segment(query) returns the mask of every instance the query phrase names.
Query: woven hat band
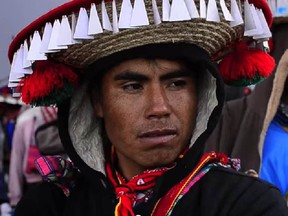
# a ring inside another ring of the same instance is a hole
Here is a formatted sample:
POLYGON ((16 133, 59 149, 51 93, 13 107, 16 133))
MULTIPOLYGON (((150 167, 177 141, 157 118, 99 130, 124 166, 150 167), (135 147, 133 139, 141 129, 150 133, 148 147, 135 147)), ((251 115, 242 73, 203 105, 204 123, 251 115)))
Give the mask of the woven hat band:
POLYGON ((212 22, 198 20, 198 22, 183 22, 176 25, 172 23, 161 24, 161 27, 148 26, 140 30, 136 29, 132 29, 127 31, 122 31, 117 34, 108 34, 97 37, 93 40, 88 40, 81 44, 77 44, 73 45, 68 49, 60 53, 56 53, 53 57, 59 61, 72 66, 80 68, 85 68, 97 60, 110 55, 114 53, 139 46, 157 43, 176 43, 183 42, 195 44, 207 51, 212 56, 218 51, 223 49, 230 43, 235 40, 237 36, 237 32, 224 23, 220 23, 216 25, 212 22))

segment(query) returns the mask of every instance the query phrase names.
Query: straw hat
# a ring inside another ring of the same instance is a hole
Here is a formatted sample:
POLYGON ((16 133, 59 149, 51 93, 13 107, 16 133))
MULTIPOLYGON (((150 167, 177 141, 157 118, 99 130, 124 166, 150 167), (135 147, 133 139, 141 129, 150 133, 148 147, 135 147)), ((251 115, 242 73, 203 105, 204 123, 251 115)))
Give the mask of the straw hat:
POLYGON ((22 100, 33 105, 54 105, 61 102, 65 97, 69 97, 78 84, 78 75, 84 72, 89 65, 115 53, 134 48, 151 44, 172 43, 181 43, 194 44, 205 50, 213 60, 219 63, 219 68, 225 82, 238 85, 249 84, 256 82, 270 75, 274 67, 274 60, 267 53, 268 48, 267 41, 271 36, 270 27, 272 23, 272 14, 266 0, 242 1, 230 0, 123 0, 73 0, 51 11, 34 21, 20 32, 11 43, 8 54, 11 64, 11 69, 8 86, 14 89, 14 95, 22 96, 22 100))

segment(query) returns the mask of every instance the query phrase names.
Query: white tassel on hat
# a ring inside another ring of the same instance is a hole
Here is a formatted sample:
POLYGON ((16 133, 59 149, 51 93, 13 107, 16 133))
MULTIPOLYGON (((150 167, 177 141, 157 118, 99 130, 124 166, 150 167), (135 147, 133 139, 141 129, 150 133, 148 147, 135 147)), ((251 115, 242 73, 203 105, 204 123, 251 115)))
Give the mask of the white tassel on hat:
POLYGON ((144 0, 135 0, 134 5, 132 12, 131 21, 130 26, 133 27, 137 27, 149 25, 149 22, 147 13, 145 5, 144 0))
POLYGON ((113 0, 112 3, 112 11, 113 23, 112 21, 113 25, 113 33, 115 33, 119 32, 118 17, 117 11, 116 4, 115 0, 113 0))
POLYGON ((40 53, 45 53, 56 52, 59 50, 48 50, 48 46, 50 41, 52 30, 52 24, 49 22, 48 21, 45 25, 43 35, 41 44, 40 49, 40 53))
POLYGON ((92 36, 88 34, 89 24, 89 20, 87 12, 85 8, 80 8, 79 14, 76 25, 75 30, 73 37, 75 39, 82 39, 80 40, 87 39, 93 39, 93 36, 92 36))
POLYGON ((220 3, 221 9, 223 13, 224 17, 226 21, 232 21, 234 20, 231 14, 226 5, 225 0, 220 0, 220 3))
POLYGON ((240 25, 244 23, 240 10, 236 1, 237 0, 231 0, 231 14, 233 17, 233 21, 230 22, 230 26, 233 27, 240 25))
POLYGON ((186 5, 190 15, 191 19, 199 18, 199 14, 196 6, 194 0, 185 0, 186 5))
POLYGON ((13 60, 11 66, 9 77, 9 85, 11 82, 15 83, 19 83, 21 79, 24 76, 22 75, 15 73, 16 70, 22 69, 22 67, 20 67, 17 65, 16 64, 16 60, 18 55, 18 51, 14 53, 13 60))
POLYGON ((95 3, 92 3, 91 5, 90 12, 88 31, 88 35, 94 35, 98 34, 103 33, 103 29, 98 15, 95 3))
POLYGON ((40 52, 41 42, 41 37, 38 31, 35 31, 33 35, 31 43, 30 48, 27 55, 27 60, 33 61, 38 60, 47 60, 47 56, 44 54, 40 52))
POLYGON ((31 61, 27 60, 28 51, 28 47, 27 40, 25 40, 23 44, 23 52, 22 67, 25 68, 30 68, 32 65, 31 61))
POLYGON ((130 28, 132 13, 133 8, 130 0, 123 0, 121 7, 121 9, 119 17, 119 28, 121 29, 130 28))
POLYGON ((169 19, 169 21, 181 21, 190 20, 191 18, 188 10, 186 6, 186 4, 184 0, 173 0, 172 3, 171 7, 171 11, 169 19))
POLYGON ((68 18, 65 14, 63 17, 62 15, 62 20, 61 20, 59 33, 58 40, 56 42, 57 46, 65 46, 72 45, 72 31, 69 23, 68 18))
POLYGON ((207 8, 205 0, 200 0, 200 18, 202 18, 206 19, 206 16, 207 8))
POLYGON ((60 34, 60 31, 61 25, 59 20, 57 18, 54 22, 52 29, 50 40, 48 46, 48 50, 50 51, 57 50, 66 49, 69 47, 65 45, 66 46, 59 46, 58 43, 59 38, 63 35, 60 34))
POLYGON ((162 0, 162 21, 169 21, 170 19, 171 4, 170 4, 169 0, 162 0))
POLYGON ((154 24, 156 25, 160 25, 158 24, 163 23, 161 22, 161 18, 157 5, 156 0, 152 0, 152 6, 153 12, 154 24))
POLYGON ((207 14, 206 19, 207 21, 220 22, 220 18, 217 5, 215 0, 210 0, 208 1, 207 10, 207 14))
POLYGON ((33 72, 31 67, 24 66, 23 64, 24 54, 25 54, 24 45, 21 45, 21 46, 17 53, 14 65, 15 68, 17 68, 17 70, 13 71, 15 74, 20 74, 21 78, 22 76, 23 75, 28 74, 32 74, 33 72), (18 70, 19 69, 21 70, 18 70))
POLYGON ((75 13, 72 13, 71 18, 71 25, 72 39, 71 39, 73 44, 77 44, 82 43, 82 40, 76 39, 74 39, 74 36, 76 28, 77 21, 75 13))
POLYGON ((103 25, 103 29, 110 31, 114 31, 113 30, 111 23, 109 19, 108 13, 106 8, 106 4, 105 4, 104 0, 102 0, 101 6, 102 20, 103 25))
POLYGON ((262 10, 257 9, 256 12, 257 10, 257 15, 258 15, 261 27, 262 27, 263 33, 258 35, 255 35, 253 38, 257 40, 258 39, 267 39, 273 36, 272 35, 272 34, 267 23, 264 15, 262 10))

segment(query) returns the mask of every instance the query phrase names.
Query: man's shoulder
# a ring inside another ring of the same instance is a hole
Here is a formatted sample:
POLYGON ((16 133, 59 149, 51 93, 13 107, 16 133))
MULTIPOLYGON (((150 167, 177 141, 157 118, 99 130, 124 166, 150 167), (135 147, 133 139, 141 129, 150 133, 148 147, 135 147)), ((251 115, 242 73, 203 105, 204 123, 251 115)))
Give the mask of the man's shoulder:
POLYGON ((286 204, 282 195, 278 188, 271 184, 259 178, 250 176, 232 169, 223 167, 215 167, 207 174, 206 178, 203 183, 208 190, 213 190, 215 194, 217 194, 215 198, 221 200, 226 200, 227 203, 224 206, 228 208, 232 215, 239 215, 235 212, 240 211, 246 212, 245 215, 251 215, 247 213, 250 212, 253 216, 252 212, 258 213, 257 215, 261 215, 261 211, 266 212, 262 214, 265 215, 273 215, 277 212, 277 215, 288 215, 288 210, 286 204))
POLYGON ((220 181, 224 183, 228 183, 231 182, 231 184, 238 184, 244 186, 244 185, 256 187, 267 188, 278 190, 278 188, 271 184, 257 177, 250 176, 244 173, 237 171, 234 169, 221 166, 216 166, 218 167, 213 167, 206 177, 208 181, 209 180, 220 181))
POLYGON ((214 167, 196 183, 182 199, 175 208, 175 212, 180 213, 174 215, 191 215, 190 212, 199 212, 197 215, 213 216, 220 215, 241 216, 239 215, 252 216, 288 216, 288 210, 280 191, 272 185, 258 178, 245 175, 232 169, 219 166, 220 167, 214 167))

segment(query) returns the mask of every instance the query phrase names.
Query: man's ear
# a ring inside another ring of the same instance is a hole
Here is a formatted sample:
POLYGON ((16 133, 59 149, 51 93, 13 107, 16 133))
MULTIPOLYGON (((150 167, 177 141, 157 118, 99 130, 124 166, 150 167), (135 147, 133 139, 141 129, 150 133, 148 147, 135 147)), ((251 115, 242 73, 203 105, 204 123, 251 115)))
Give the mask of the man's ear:
POLYGON ((94 98, 93 105, 96 116, 102 118, 103 116, 103 111, 102 104, 100 100, 95 100, 94 98))
POLYGON ((97 91, 92 91, 90 95, 91 95, 91 100, 96 116, 102 118, 103 116, 103 110, 102 105, 101 98, 98 92, 97 94, 97 91))

